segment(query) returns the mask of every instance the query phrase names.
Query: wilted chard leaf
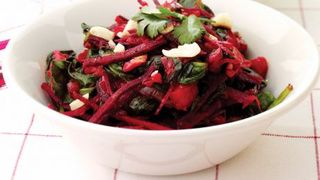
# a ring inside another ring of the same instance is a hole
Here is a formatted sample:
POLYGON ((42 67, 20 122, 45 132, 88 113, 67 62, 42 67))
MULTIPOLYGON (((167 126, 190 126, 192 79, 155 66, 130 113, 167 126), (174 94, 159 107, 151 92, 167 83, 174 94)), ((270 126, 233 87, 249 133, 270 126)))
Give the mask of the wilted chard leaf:
POLYGON ((66 85, 69 81, 68 70, 67 68, 70 63, 68 60, 74 58, 74 52, 72 51, 54 51, 48 55, 46 62, 47 62, 46 81, 49 83, 56 95, 64 99, 67 93, 66 92, 67 90, 66 85))
POLYGON ((130 74, 127 74, 123 72, 122 67, 122 63, 115 63, 108 65, 107 70, 110 73, 115 77, 118 77, 126 81, 128 81, 133 78, 130 74))
POLYGON ((184 68, 179 79, 179 83, 184 84, 189 84, 195 82, 204 77, 206 73, 208 68, 208 64, 204 62, 192 62, 188 64, 187 64, 184 68))
POLYGON ((92 75, 83 74, 80 70, 79 72, 72 72, 70 73, 69 71, 69 75, 73 78, 77 80, 85 87, 89 86, 95 83, 96 81, 96 77, 92 75))
POLYGON ((164 69, 166 76, 165 75, 166 82, 169 82, 178 77, 182 69, 182 62, 177 58, 170 58, 162 57, 161 60, 162 65, 164 69))
POLYGON ((257 96, 260 102, 261 109, 264 111, 268 109, 268 108, 275 100, 276 99, 273 94, 269 91, 264 91, 260 93, 259 92, 258 96, 257 96))
POLYGON ((157 108, 158 107, 158 103, 149 98, 148 98, 144 96, 138 96, 133 99, 132 100, 129 105, 130 109, 132 112, 132 113, 137 115, 146 114, 154 112, 157 108))

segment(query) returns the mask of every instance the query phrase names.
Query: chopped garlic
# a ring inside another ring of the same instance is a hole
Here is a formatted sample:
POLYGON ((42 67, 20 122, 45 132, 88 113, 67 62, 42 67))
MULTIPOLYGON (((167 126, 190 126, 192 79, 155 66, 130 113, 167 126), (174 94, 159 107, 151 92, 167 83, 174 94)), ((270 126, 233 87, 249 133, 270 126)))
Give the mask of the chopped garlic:
POLYGON ((108 41, 113 39, 115 35, 115 33, 106 28, 98 26, 93 26, 95 27, 90 28, 89 33, 93 35, 104 39, 108 41))
POLYGON ((109 46, 113 49, 114 49, 116 45, 114 41, 113 40, 109 40, 108 43, 109 46))
POLYGON ((214 21, 213 25, 217 27, 223 27, 231 29, 232 27, 232 22, 230 17, 229 14, 225 13, 220 13, 222 14, 218 14, 214 17, 211 19, 214 21))
POLYGON ((210 34, 209 33, 209 38, 214 41, 218 40, 218 38, 210 34))
POLYGON ((198 44, 194 42, 195 43, 190 44, 186 44, 179 46, 176 48, 169 50, 162 50, 162 53, 167 57, 184 57, 188 58, 197 56, 201 51, 201 49, 198 44))
MULTIPOLYGON (((83 106, 85 104, 83 102, 77 99, 73 101, 69 104, 71 111, 75 110, 83 106)), ((85 97, 83 98, 89 99, 89 93, 86 94, 82 96, 85 97)))
POLYGON ((138 24, 137 22, 133 20, 129 20, 124 29, 123 32, 121 32, 117 33, 117 36, 121 38, 127 35, 129 35, 129 30, 137 29, 138 25, 138 24))
POLYGON ((120 52, 124 52, 125 51, 125 47, 121 44, 119 43, 115 46, 114 51, 115 53, 120 52))
POLYGON ((158 70, 154 71, 151 75, 151 77, 155 76, 158 72, 158 70))

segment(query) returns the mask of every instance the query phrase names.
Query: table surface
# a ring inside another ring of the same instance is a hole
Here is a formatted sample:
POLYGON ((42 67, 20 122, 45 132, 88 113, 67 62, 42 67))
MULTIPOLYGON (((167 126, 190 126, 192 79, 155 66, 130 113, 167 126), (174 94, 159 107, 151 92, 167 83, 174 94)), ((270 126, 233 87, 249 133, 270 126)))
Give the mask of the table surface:
MULTIPOLYGON (((19 109, 19 111, 14 107, 19 101, 5 85, 0 90, 0 180, 20 180, 88 180, 113 179, 122 180, 129 179, 174 180, 182 179, 189 180, 195 179, 208 180, 252 180, 256 179, 267 180, 311 180, 320 179, 319 151, 320 107, 320 81, 310 95, 292 110, 273 123, 269 129, 265 131, 257 141, 237 156, 226 162, 206 170, 191 174, 166 177, 155 177, 130 174, 112 169, 106 169, 85 161, 67 144, 61 134, 41 120, 39 116, 28 109, 19 109)), ((0 13, 0 42, 11 38, 32 20, 45 12, 73 2, 70 0, 1 0, 0 13)), ((312 35, 320 50, 320 0, 257 0, 260 2, 279 10, 301 24, 312 35)), ((1 61, 10 60, 2 58, 4 50, 0 50, 0 85, 1 83, 1 61)))

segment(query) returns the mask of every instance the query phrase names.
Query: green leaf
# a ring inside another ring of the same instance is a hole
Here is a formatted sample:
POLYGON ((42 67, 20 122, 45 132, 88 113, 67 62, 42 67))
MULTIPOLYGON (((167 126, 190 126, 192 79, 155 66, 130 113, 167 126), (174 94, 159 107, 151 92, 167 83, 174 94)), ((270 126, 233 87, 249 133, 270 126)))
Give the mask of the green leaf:
POLYGON ((223 39, 225 39, 227 36, 227 31, 226 30, 221 28, 217 28, 216 31, 217 34, 223 39))
POLYGON ((85 34, 90 31, 91 27, 92 26, 90 26, 85 23, 81 23, 81 27, 83 31, 84 35, 85 34))
POLYGON ((293 89, 293 87, 290 83, 281 93, 273 102, 268 108, 269 109, 270 109, 278 105, 282 102, 283 102, 284 99, 290 94, 293 89))
POLYGON ((154 8, 152 8, 148 6, 144 6, 141 10, 141 13, 146 14, 160 14, 162 13, 158 10, 160 9, 154 8))
POLYGON ((132 100, 129 105, 130 111, 132 113, 136 115, 138 115, 149 114, 153 112, 157 109, 159 103, 158 103, 151 99, 147 97, 143 96, 138 96, 133 99, 132 100))
MULTIPOLYGON (((68 64, 71 62, 64 60, 60 60, 55 59, 54 54, 53 52, 48 55, 48 56, 46 60, 47 66, 47 72, 45 78, 47 83, 49 83, 53 88, 54 93, 61 98, 64 99, 64 98, 66 94, 66 85, 68 82, 69 78, 67 70, 68 64), (49 77, 48 75, 48 71, 50 75, 49 77)), ((72 53, 73 55, 73 51, 60 51, 61 53, 70 55, 71 57, 66 59, 70 59, 73 58, 72 53)))
POLYGON ((73 101, 74 101, 74 99, 70 97, 71 96, 67 93, 66 97, 64 98, 63 102, 69 104, 73 101))
POLYGON ((86 93, 90 93, 96 88, 94 87, 90 87, 88 88, 84 88, 80 89, 80 94, 83 95, 88 94, 86 93))
POLYGON ((82 85, 86 87, 87 86, 95 83, 96 81, 96 77, 92 75, 87 75, 80 72, 73 72, 68 74, 70 75, 70 76, 75 79, 79 81, 82 85))
POLYGON ((184 84, 188 84, 193 83, 199 80, 204 77, 207 71, 208 67, 207 63, 203 62, 192 62, 188 64, 184 67, 182 74, 180 76, 179 83, 184 84))
POLYGON ((67 61, 53 61, 52 63, 56 64, 54 65, 61 69, 65 69, 67 67, 66 62, 67 61))
POLYGON ((48 78, 48 82, 51 84, 56 95, 62 98, 66 95, 66 84, 67 84, 69 79, 67 73, 67 69, 62 69, 56 65, 55 61, 52 61, 49 71, 51 72, 51 76, 52 77, 48 78))
POLYGON ((166 16, 178 18, 178 19, 182 20, 186 17, 185 16, 179 13, 174 12, 167 8, 161 7, 158 8, 158 9, 161 13, 161 15, 166 16))
POLYGON ((193 8, 196 4, 196 0, 180 0, 178 1, 183 7, 188 8, 193 8))
POLYGON ((166 25, 169 21, 168 19, 161 18, 155 15, 151 14, 145 14, 141 12, 134 16, 133 19, 134 20, 138 22, 137 34, 140 36, 142 36, 146 33, 151 38, 155 38, 159 33, 165 29, 166 25))
POLYGON ((260 101, 261 109, 264 111, 268 109, 268 108, 274 101, 276 99, 270 91, 263 91, 265 92, 260 92, 257 97, 258 97, 259 101, 260 101))
POLYGON ((205 31, 204 27, 203 27, 201 22, 199 18, 198 18, 194 15, 192 15, 182 21, 182 24, 174 29, 173 34, 179 41, 180 44, 189 44, 194 42, 200 38, 205 31))
POLYGON ((113 64, 109 64, 107 68, 107 71, 113 75, 114 77, 118 77, 126 81, 130 81, 128 80, 132 79, 132 76, 123 72, 122 68, 122 64, 120 63, 111 63, 113 64))

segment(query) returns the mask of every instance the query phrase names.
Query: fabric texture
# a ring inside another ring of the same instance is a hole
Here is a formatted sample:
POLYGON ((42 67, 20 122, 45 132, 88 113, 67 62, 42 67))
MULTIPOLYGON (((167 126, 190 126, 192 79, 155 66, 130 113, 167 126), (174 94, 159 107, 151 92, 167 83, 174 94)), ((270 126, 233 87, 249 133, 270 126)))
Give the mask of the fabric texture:
MULTIPOLYGON (((0 180, 70 180, 74 179, 81 180, 107 180, 111 179, 124 180, 179 180, 257 180, 320 180, 319 154, 320 122, 320 81, 307 98, 288 113, 277 120, 256 141, 240 154, 228 161, 206 170, 190 174, 176 176, 160 177, 145 176, 131 174, 112 169, 107 169, 83 160, 69 144, 64 140, 63 136, 55 129, 41 120, 41 117, 31 110, 20 106, 21 102, 5 84, 1 69, 1 61, 10 61, 10 59, 2 59, 5 48, 10 39, 34 18, 51 9, 70 3, 69 0, 7 0, 2 2, 2 7, 9 7, 8 10, 0 11, 0 17, 13 17, 11 22, 1 20, 0 37, 0 180), (15 12, 23 12, 23 18, 17 16, 15 12), (20 5, 13 5, 19 2, 20 5)), ((257 0, 286 14, 304 27, 312 35, 320 50, 320 0, 257 0)))

